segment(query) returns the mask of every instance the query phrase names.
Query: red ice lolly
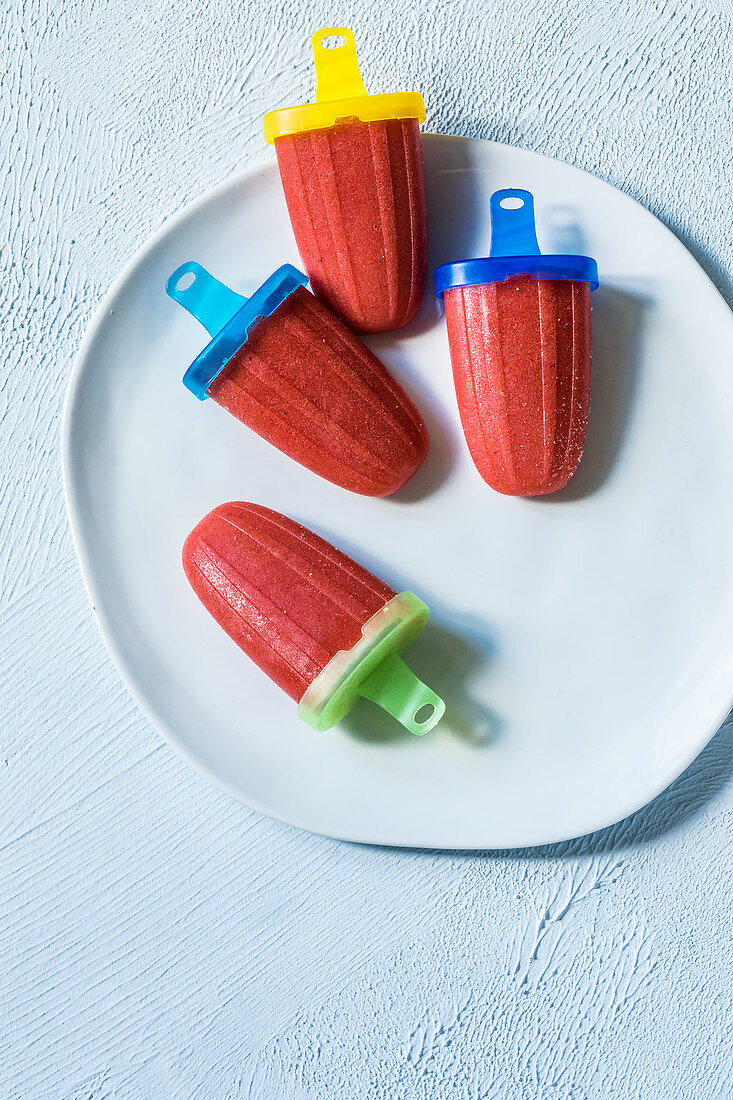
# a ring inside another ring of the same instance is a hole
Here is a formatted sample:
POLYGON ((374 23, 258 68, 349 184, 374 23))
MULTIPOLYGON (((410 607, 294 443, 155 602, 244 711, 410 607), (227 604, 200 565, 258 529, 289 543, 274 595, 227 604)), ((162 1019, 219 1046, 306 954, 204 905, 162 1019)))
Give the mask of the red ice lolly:
POLYGON ((312 39, 317 79, 316 103, 269 112, 264 121, 266 139, 274 144, 294 236, 314 292, 357 332, 383 332, 403 327, 415 315, 424 294, 427 269, 427 220, 423 160, 418 124, 426 118, 423 100, 418 93, 367 94, 360 76, 352 32, 346 27, 319 30, 312 39))
POLYGON ((306 276, 285 264, 248 300, 231 291, 193 261, 177 269, 167 282, 167 293, 186 308, 207 328, 213 339, 187 371, 183 382, 199 399, 210 397, 280 450, 324 478, 354 492, 377 497, 395 492, 418 469, 427 454, 428 436, 422 418, 411 400, 372 352, 304 286, 306 276))
POLYGON ((414 734, 424 734, 438 722, 444 711, 444 703, 409 670, 399 657, 425 626, 430 612, 412 592, 398 593, 355 561, 306 528, 268 508, 245 502, 232 502, 219 506, 206 516, 188 536, 183 549, 183 565, 188 580, 202 603, 240 648, 286 693, 299 703, 298 714, 317 730, 326 730, 342 719, 361 695, 378 703, 414 734))
POLYGON ((508 495, 531 496, 555 492, 564 486, 575 472, 584 447, 590 397, 591 325, 590 292, 598 286, 597 267, 589 257, 540 255, 536 240, 532 194, 513 188, 497 192, 491 197, 492 245, 490 258, 443 265, 436 273, 436 289, 444 298, 449 343, 459 410, 470 453, 481 476, 493 489, 508 495))

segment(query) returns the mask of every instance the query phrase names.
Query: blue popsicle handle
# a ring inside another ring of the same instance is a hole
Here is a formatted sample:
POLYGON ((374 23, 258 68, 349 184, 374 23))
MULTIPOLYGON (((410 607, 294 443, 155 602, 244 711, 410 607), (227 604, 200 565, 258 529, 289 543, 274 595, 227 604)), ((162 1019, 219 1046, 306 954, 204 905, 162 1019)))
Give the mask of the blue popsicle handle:
POLYGON ((493 193, 490 200, 491 236, 490 258, 500 258, 510 256, 540 256, 540 251, 536 235, 533 196, 528 190, 510 189, 499 190, 493 193), (520 204, 508 208, 501 205, 507 199, 515 200, 520 204))
POLYGON ((236 293, 215 278, 203 267, 195 261, 190 261, 177 268, 166 282, 166 291, 169 296, 180 304, 204 326, 212 337, 216 336, 249 299, 236 293), (186 283, 182 290, 178 285, 182 282, 186 283), (185 279, 186 276, 193 276, 192 280, 185 279))

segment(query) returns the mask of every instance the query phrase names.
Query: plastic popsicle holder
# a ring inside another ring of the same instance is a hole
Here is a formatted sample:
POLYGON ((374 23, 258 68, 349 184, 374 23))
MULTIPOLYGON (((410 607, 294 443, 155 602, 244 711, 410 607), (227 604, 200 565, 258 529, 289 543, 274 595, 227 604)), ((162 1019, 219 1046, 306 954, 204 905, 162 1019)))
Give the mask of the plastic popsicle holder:
POLYGON ((371 122, 413 118, 422 123, 426 116, 423 98, 419 93, 405 92, 369 95, 361 79, 353 33, 348 27, 331 27, 316 31, 311 40, 313 50, 317 85, 315 103, 294 106, 270 112, 264 116, 265 139, 271 144, 280 137, 333 127, 340 119, 355 118, 363 122, 371 122))
POLYGON ((438 267, 435 273, 435 293, 441 298, 446 291, 457 287, 501 282, 511 275, 526 274, 538 280, 564 280, 589 282, 591 291, 598 288, 598 273, 596 261, 586 256, 566 254, 544 255, 540 252, 535 229, 534 199, 530 191, 520 189, 509 188, 495 191, 490 198, 491 244, 489 257, 466 260, 444 264, 438 267))
POLYGON ((401 655, 414 641, 426 625, 429 617, 429 609, 419 598, 408 590, 393 597, 363 625, 361 638, 351 649, 342 651, 333 657, 311 683, 299 702, 298 715, 316 730, 323 731, 338 723, 352 708, 360 697, 368 698, 388 712, 409 731, 418 736, 426 733, 439 722, 445 711, 445 702, 417 677, 401 659, 401 655))
POLYGON ((251 328, 258 319, 269 316, 299 287, 307 284, 307 277, 290 264, 281 265, 251 297, 247 298, 233 291, 213 276, 201 264, 190 260, 176 269, 167 280, 165 289, 168 295, 196 318, 208 332, 212 339, 187 370, 183 378, 184 385, 200 400, 207 399, 210 385, 247 341, 251 328))

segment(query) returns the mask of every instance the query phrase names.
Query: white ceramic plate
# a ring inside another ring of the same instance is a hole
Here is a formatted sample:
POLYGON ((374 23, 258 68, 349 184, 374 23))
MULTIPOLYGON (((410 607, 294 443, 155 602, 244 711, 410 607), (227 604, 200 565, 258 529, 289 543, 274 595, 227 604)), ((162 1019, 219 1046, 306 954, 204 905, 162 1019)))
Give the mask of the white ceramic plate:
POLYGON ((733 326, 728 308, 689 253, 657 219, 614 188, 580 171, 534 154, 491 143, 427 135, 424 143, 430 210, 431 264, 488 253, 488 195, 500 186, 526 187, 535 193, 540 245, 546 251, 579 250, 597 258, 603 285, 594 296, 592 409, 585 457, 568 489, 548 499, 520 500, 496 495, 479 479, 464 445, 454 397, 444 325, 430 286, 418 318, 407 330, 367 341, 417 400, 431 431, 431 451, 424 467, 397 496, 384 500, 360 498, 321 481, 247 430, 211 401, 199 403, 180 384, 183 372, 206 341, 202 328, 163 293, 167 275, 192 257, 247 294, 284 261, 298 262, 274 161, 223 184, 167 224, 126 269, 102 304, 76 361, 66 406, 63 453, 69 512, 87 585, 107 646, 136 699, 170 744, 214 783, 258 810, 306 829, 350 840, 446 848, 499 848, 558 841, 613 823, 646 803, 677 776, 711 738, 733 702, 733 362, 733 326), (210 508, 232 498, 260 502, 295 517, 352 554, 396 587, 414 589, 433 609, 431 624, 409 653, 409 664, 448 701, 445 721, 424 739, 413 738, 366 701, 359 704, 341 729, 318 735, 297 719, 295 706, 227 638, 190 592, 179 561, 185 535, 210 508))

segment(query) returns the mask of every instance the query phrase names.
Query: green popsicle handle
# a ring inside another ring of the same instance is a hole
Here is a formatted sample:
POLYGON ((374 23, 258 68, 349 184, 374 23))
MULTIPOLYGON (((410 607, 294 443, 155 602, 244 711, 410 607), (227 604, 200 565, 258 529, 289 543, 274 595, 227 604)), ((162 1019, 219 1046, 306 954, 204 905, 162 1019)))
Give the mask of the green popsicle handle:
POLYGON ((411 733, 420 736, 433 729, 445 712, 445 702, 416 676, 396 652, 391 652, 358 687, 359 694, 373 701, 393 716, 411 733))

